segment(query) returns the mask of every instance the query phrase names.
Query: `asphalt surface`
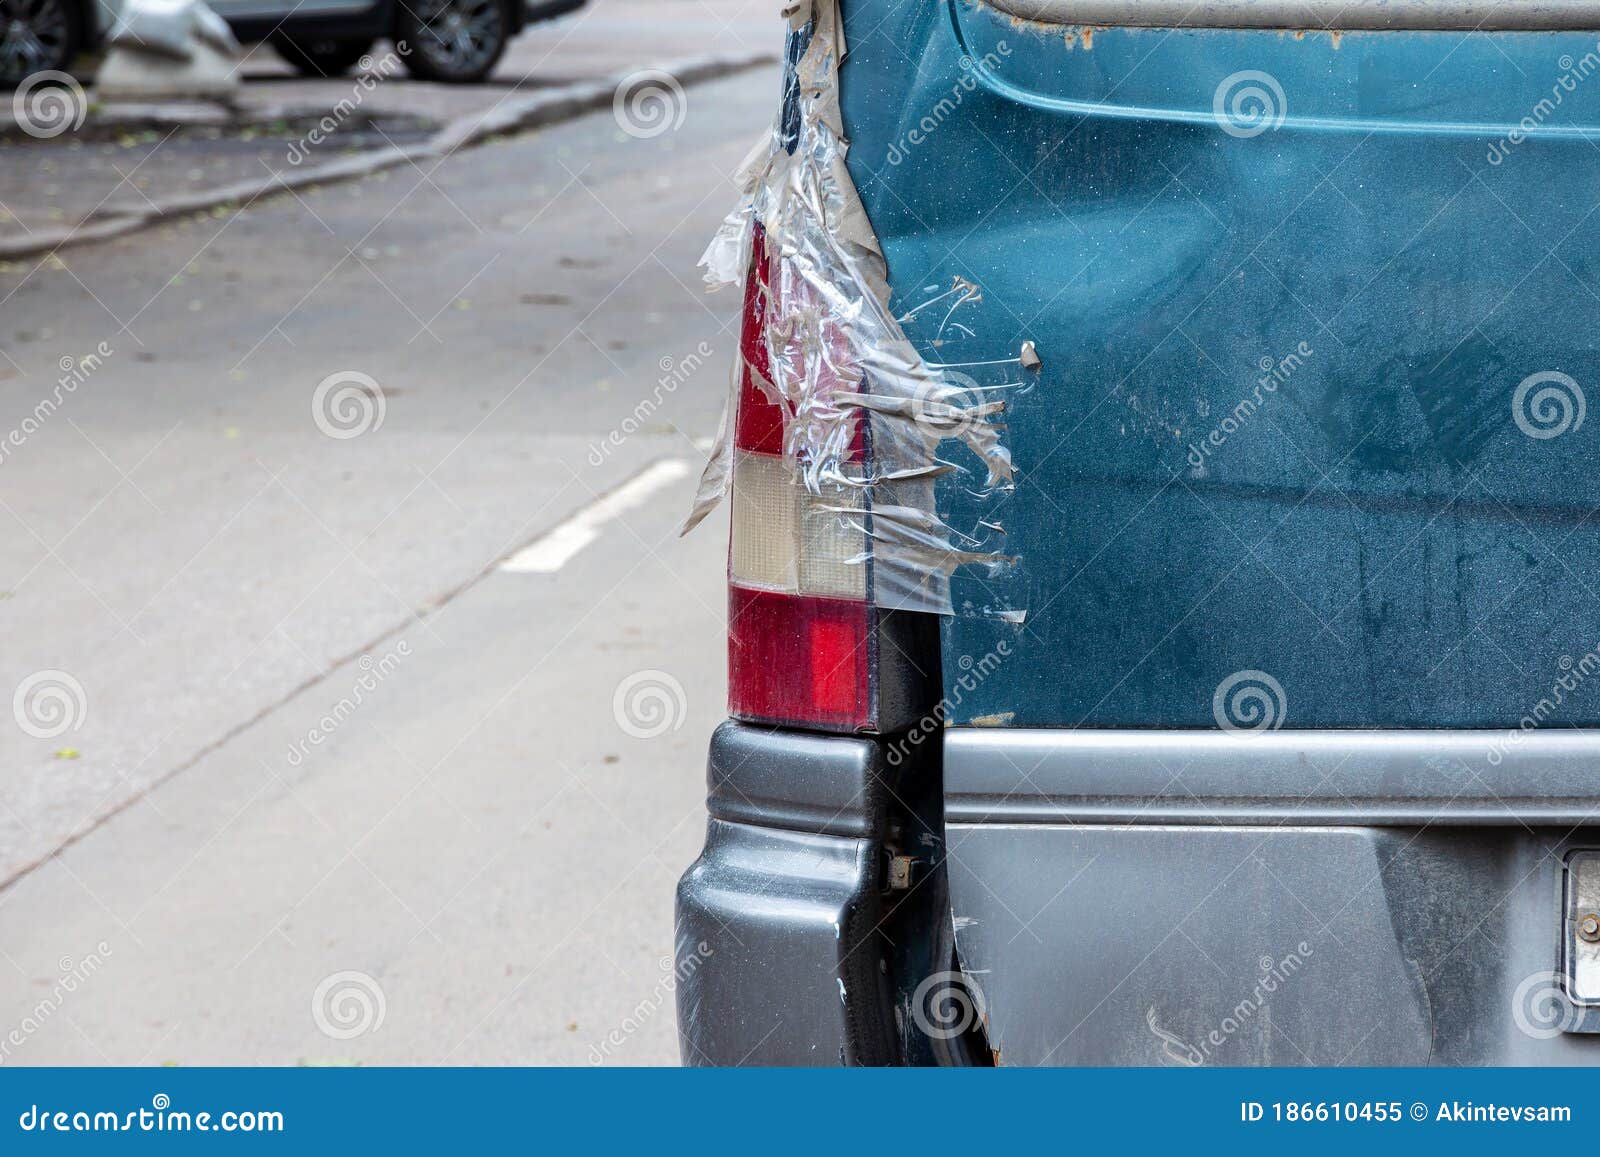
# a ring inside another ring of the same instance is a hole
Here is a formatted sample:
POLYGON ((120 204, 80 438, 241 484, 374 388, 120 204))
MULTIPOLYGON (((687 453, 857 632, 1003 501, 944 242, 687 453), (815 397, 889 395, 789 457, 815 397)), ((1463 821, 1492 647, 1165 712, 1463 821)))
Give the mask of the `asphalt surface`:
POLYGON ((485 84, 460 86, 411 81, 393 44, 381 40, 352 75, 327 79, 301 78, 267 45, 249 46, 236 71, 242 82, 232 113, 212 103, 106 101, 93 85, 93 61, 79 71, 86 90, 81 125, 40 139, 19 122, 14 101, 0 101, 0 242, 55 244, 55 236, 87 218, 138 213, 172 198, 303 171, 316 163, 354 154, 416 145, 442 126, 473 120, 523 101, 605 79, 636 76, 659 64, 695 59, 777 54, 782 28, 768 0, 594 0, 575 13, 524 28, 485 84))
POLYGON ((705 740, 723 714, 724 534, 717 519, 685 540, 675 534, 725 393, 737 302, 703 295, 694 263, 735 194, 730 175, 770 117, 775 74, 762 70, 688 89, 681 126, 641 138, 602 113, 465 151, 428 170, 410 167, 70 251, 0 275, 0 692, 17 692, 0 743, 0 1063, 674 1063, 671 974, 673 882, 700 847, 705 740))

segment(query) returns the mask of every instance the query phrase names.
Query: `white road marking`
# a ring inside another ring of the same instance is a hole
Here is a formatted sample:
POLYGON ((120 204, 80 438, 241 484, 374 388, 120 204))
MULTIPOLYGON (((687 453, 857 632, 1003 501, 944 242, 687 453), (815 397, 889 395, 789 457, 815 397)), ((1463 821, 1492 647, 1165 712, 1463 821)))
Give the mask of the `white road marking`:
POLYGON ((555 573, 597 538, 604 525, 627 511, 643 504, 656 491, 688 475, 690 466, 683 459, 666 459, 652 464, 555 527, 502 563, 498 570, 513 573, 555 573))

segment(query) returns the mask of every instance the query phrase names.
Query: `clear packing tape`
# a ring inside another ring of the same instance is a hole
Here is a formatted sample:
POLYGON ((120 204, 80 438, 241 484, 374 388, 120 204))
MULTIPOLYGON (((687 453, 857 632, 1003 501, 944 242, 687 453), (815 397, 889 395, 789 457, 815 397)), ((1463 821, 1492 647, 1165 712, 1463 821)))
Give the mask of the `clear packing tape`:
POLYGON ((791 83, 778 124, 745 160, 739 174, 743 195, 700 259, 709 288, 742 284, 750 269, 755 226, 762 227, 769 280, 763 322, 767 375, 741 358, 735 363, 728 406, 683 532, 693 529, 734 485, 736 408, 744 373, 783 414, 783 461, 817 508, 861 531, 870 547, 848 563, 870 568, 869 598, 880 607, 944 614, 973 613, 1022 620, 998 598, 965 599, 952 607, 950 576, 999 577, 1014 568, 999 520, 981 516, 968 533, 949 526, 935 510, 935 479, 955 473, 977 499, 1003 498, 1013 486, 1013 465, 1002 439, 1007 395, 1028 385, 1022 357, 977 363, 930 364, 917 352, 901 325, 939 318, 938 335, 965 330, 955 318, 963 307, 982 300, 978 287, 964 280, 923 290, 923 300, 897 318, 890 310, 886 262, 846 167, 837 73, 845 48, 837 0, 787 0, 782 9, 791 26, 791 83), (968 369, 1007 380, 979 384, 968 369), (865 443, 865 466, 856 451, 865 443))

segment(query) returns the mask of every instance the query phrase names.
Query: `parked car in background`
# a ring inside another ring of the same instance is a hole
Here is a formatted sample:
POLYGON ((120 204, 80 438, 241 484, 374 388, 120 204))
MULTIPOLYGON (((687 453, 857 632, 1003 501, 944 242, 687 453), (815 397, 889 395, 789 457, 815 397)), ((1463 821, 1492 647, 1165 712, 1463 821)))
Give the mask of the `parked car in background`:
POLYGON ((209 0, 243 43, 269 42, 289 64, 307 76, 338 76, 347 72, 383 38, 406 46, 401 59, 414 78, 449 83, 472 83, 487 77, 512 39, 529 23, 550 19, 582 7, 586 0, 277 0, 209 0))
MULTIPOLYGON (((382 38, 406 45, 402 58, 408 73, 419 79, 451 83, 472 83, 488 76, 513 37, 528 25, 580 9, 588 0, 249 0, 210 0, 210 6, 223 17, 243 44, 268 42, 295 68, 307 76, 338 76, 350 70, 382 38)), ((0 86, 13 87, 37 72, 67 70, 80 51, 96 48, 116 21, 117 0, 0 0, 0 86)))
POLYGON ((701 1064, 1463 1065, 1600 1064, 1600 484, 1585 394, 1600 382, 1600 148, 1600 3, 1485 3, 1474 0, 818 0, 793 5, 785 91, 754 198, 707 253, 713 280, 746 282, 730 451, 729 712, 710 744, 707 840, 677 889, 677 997, 683 1060, 701 1064))
POLYGON ((0 0, 0 88, 12 88, 36 73, 47 71, 65 71, 80 51, 98 43, 115 19, 115 9, 95 0, 0 0))

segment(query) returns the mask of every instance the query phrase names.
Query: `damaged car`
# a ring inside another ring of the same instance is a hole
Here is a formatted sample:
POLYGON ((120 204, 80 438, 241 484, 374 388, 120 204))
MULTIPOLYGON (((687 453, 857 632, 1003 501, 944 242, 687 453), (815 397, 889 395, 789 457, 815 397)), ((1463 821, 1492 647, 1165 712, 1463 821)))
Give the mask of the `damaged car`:
POLYGON ((679 1031, 684 1062, 719 1065, 1248 1065, 1585 1064, 1600 1058, 1600 521, 1585 391, 1600 379, 1599 246, 1600 4, 1423 0, 935 0, 791 0, 774 125, 741 170, 744 194, 705 254, 706 279, 742 295, 740 342, 726 417, 689 523, 729 505, 729 719, 710 740, 707 840, 677 889, 679 1031))

